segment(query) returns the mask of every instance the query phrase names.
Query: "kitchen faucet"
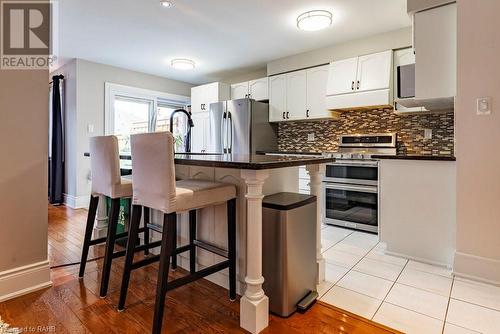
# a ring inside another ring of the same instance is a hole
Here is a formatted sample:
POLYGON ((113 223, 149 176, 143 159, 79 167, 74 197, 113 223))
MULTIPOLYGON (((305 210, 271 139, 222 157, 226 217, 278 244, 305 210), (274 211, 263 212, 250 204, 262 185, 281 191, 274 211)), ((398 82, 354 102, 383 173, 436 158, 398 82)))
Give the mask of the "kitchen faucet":
POLYGON ((174 115, 179 112, 183 113, 187 116, 188 120, 188 129, 186 137, 185 146, 185 152, 191 152, 191 128, 194 127, 194 123, 191 117, 191 113, 183 109, 178 109, 174 111, 173 111, 170 116, 170 131, 173 135, 173 123, 174 115))

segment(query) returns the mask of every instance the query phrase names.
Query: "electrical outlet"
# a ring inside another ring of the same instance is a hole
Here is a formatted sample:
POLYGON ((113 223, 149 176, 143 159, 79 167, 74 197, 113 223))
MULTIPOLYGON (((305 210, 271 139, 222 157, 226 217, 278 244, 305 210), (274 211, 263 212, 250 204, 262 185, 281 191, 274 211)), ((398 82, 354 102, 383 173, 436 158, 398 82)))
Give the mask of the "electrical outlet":
POLYGON ((315 141, 315 134, 313 133, 309 133, 308 136, 307 140, 310 142, 311 142, 315 141))
POLYGON ((432 129, 424 129, 424 139, 432 139, 432 129))
POLYGON ((88 134, 92 134, 94 131, 94 125, 92 124, 87 124, 87 132, 88 134))

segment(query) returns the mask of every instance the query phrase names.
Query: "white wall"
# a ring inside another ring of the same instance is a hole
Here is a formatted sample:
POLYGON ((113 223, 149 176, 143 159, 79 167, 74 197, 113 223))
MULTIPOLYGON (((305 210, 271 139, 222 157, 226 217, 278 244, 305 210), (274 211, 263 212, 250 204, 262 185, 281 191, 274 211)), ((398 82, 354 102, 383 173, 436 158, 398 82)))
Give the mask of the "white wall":
POLYGON ((266 66, 262 68, 257 70, 247 71, 242 71, 239 73, 233 73, 229 76, 223 77, 221 77, 219 81, 230 84, 238 83, 253 80, 262 78, 267 76, 267 71, 266 66))
POLYGON ((455 259, 455 271, 459 274, 473 276, 500 284, 500 158, 499 154, 500 134, 500 66, 498 59, 500 52, 500 32, 497 15, 500 11, 500 0, 484 0, 478 1, 458 0, 458 71, 457 75, 458 93, 456 105, 457 191, 457 253, 455 259), (493 113, 489 116, 477 116, 475 112, 476 97, 489 96, 493 98, 493 113))
POLYGON ((268 75, 276 74, 322 64, 329 63, 333 61, 392 49, 396 49, 408 47, 412 45, 412 29, 410 27, 351 41, 344 43, 283 58, 269 62, 267 66, 267 71, 268 75))
POLYGON ((1 154, 0 195, 0 301, 13 297, 20 293, 25 293, 51 284, 47 256, 47 235, 48 145, 48 98, 49 78, 47 70, 0 70, 0 150, 1 154))
POLYGON ((67 78, 66 86, 68 91, 66 107, 69 118, 67 123, 68 149, 68 180, 67 189, 69 197, 76 207, 83 207, 87 205, 90 192, 90 159, 82 155, 88 151, 88 137, 104 134, 104 116, 105 82, 109 82, 169 93, 190 96, 191 84, 111 66, 100 64, 79 59, 75 59, 54 73, 63 73, 67 78), (90 123, 94 126, 94 133, 88 133, 86 129, 90 123), (75 86, 74 97, 72 91, 75 86))

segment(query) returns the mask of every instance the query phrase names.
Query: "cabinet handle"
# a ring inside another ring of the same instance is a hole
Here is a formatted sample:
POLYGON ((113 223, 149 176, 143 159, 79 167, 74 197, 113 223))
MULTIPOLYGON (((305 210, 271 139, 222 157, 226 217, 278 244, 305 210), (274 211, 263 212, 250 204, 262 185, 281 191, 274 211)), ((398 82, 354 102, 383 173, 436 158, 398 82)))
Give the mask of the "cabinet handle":
POLYGON ((289 112, 286 113, 286 118, 289 119, 289 112))
POLYGON ((357 84, 357 90, 361 89, 360 88, 360 82, 358 79, 357 84))
POLYGON ((306 110, 306 117, 309 118, 309 110, 306 110))
POLYGON ((354 87, 355 83, 356 82, 352 81, 351 89, 354 90, 354 87))
POLYGON ((205 110, 204 105, 205 104, 201 104, 201 110, 205 110))
POLYGON ((285 112, 283 112, 283 117, 282 115, 283 119, 286 119, 285 114, 285 112))

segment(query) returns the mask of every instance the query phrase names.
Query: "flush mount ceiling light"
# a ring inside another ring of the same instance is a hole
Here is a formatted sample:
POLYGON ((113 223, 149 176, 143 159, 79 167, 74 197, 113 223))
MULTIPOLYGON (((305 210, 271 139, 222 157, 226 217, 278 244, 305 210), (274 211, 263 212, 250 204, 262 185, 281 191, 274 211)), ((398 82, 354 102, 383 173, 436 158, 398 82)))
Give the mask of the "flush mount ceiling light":
POLYGON ((166 0, 161 0, 160 3, 163 7, 168 8, 172 7, 173 5, 174 4, 170 1, 166 0))
POLYGON ((171 66, 176 69, 183 70, 191 70, 195 68, 195 63, 193 60, 181 58, 176 58, 178 59, 173 59, 171 62, 171 66))
POLYGON ((332 23, 332 13, 328 11, 324 10, 312 10, 302 14, 297 17, 297 27, 302 30, 307 31, 317 31, 329 27, 332 23))

